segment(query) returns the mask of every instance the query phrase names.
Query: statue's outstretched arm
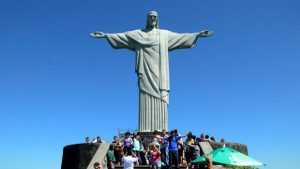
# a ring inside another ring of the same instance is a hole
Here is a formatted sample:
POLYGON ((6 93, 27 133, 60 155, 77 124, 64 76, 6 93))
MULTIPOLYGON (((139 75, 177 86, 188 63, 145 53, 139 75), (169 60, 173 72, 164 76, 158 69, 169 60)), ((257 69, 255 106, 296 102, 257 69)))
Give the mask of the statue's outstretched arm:
POLYGON ((214 35, 214 32, 213 31, 205 30, 203 31, 202 31, 198 33, 198 37, 208 37, 214 35))
POLYGON ((90 33, 90 36, 94 38, 105 38, 106 36, 106 34, 102 32, 92 32, 94 33, 90 33))

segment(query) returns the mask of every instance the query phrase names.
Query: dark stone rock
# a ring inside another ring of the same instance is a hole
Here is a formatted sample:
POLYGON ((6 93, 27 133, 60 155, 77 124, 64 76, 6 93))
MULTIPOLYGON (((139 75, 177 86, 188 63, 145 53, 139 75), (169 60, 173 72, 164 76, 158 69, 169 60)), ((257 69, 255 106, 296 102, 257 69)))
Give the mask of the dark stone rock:
POLYGON ((86 169, 100 145, 101 144, 95 143, 86 143, 84 144, 79 144, 69 145, 65 147, 64 146, 63 155, 61 169, 86 169))
POLYGON ((240 152, 246 155, 248 155, 248 153, 247 146, 243 144, 238 143, 224 142, 226 143, 217 142, 214 142, 210 143, 213 149, 215 150, 219 148, 222 148, 224 145, 225 143, 225 146, 231 148, 240 152))

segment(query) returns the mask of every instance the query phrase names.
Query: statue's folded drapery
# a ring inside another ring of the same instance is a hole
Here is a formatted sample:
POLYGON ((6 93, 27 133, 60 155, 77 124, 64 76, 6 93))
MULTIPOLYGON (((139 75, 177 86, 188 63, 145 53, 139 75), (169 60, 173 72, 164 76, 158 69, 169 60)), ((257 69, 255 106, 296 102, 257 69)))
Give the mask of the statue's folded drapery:
POLYGON ((143 132, 166 129, 167 131, 168 123, 168 111, 167 107, 169 103, 169 93, 170 89, 169 80, 169 70, 168 51, 181 48, 191 48, 195 43, 199 33, 188 33, 180 34, 171 32, 166 30, 152 29, 151 31, 145 30, 136 30, 123 33, 110 34, 106 34, 107 39, 113 48, 126 48, 136 52, 136 65, 135 70, 138 76, 138 84, 140 92, 139 107, 139 131, 143 132))

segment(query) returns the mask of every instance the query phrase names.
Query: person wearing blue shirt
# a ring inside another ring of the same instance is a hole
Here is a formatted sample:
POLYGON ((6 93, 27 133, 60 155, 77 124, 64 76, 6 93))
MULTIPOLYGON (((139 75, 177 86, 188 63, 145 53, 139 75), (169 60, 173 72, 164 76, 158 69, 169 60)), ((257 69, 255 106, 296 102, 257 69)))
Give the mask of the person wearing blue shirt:
POLYGON ((169 145, 169 165, 171 166, 172 164, 175 165, 175 168, 178 169, 178 163, 179 165, 178 156, 178 149, 177 145, 178 143, 181 139, 181 138, 186 136, 187 135, 179 136, 175 134, 177 133, 172 130, 170 136, 164 137, 159 139, 163 139, 167 141, 168 141, 169 145))

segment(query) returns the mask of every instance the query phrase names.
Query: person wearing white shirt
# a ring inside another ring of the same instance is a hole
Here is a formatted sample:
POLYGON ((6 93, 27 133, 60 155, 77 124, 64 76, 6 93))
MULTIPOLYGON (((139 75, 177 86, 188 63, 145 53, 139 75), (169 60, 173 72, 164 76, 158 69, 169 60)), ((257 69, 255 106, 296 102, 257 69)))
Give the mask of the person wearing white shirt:
POLYGON ((133 153, 130 149, 125 156, 125 157, 122 158, 123 168, 126 169, 133 169, 134 167, 134 163, 138 161, 138 159, 133 153))

